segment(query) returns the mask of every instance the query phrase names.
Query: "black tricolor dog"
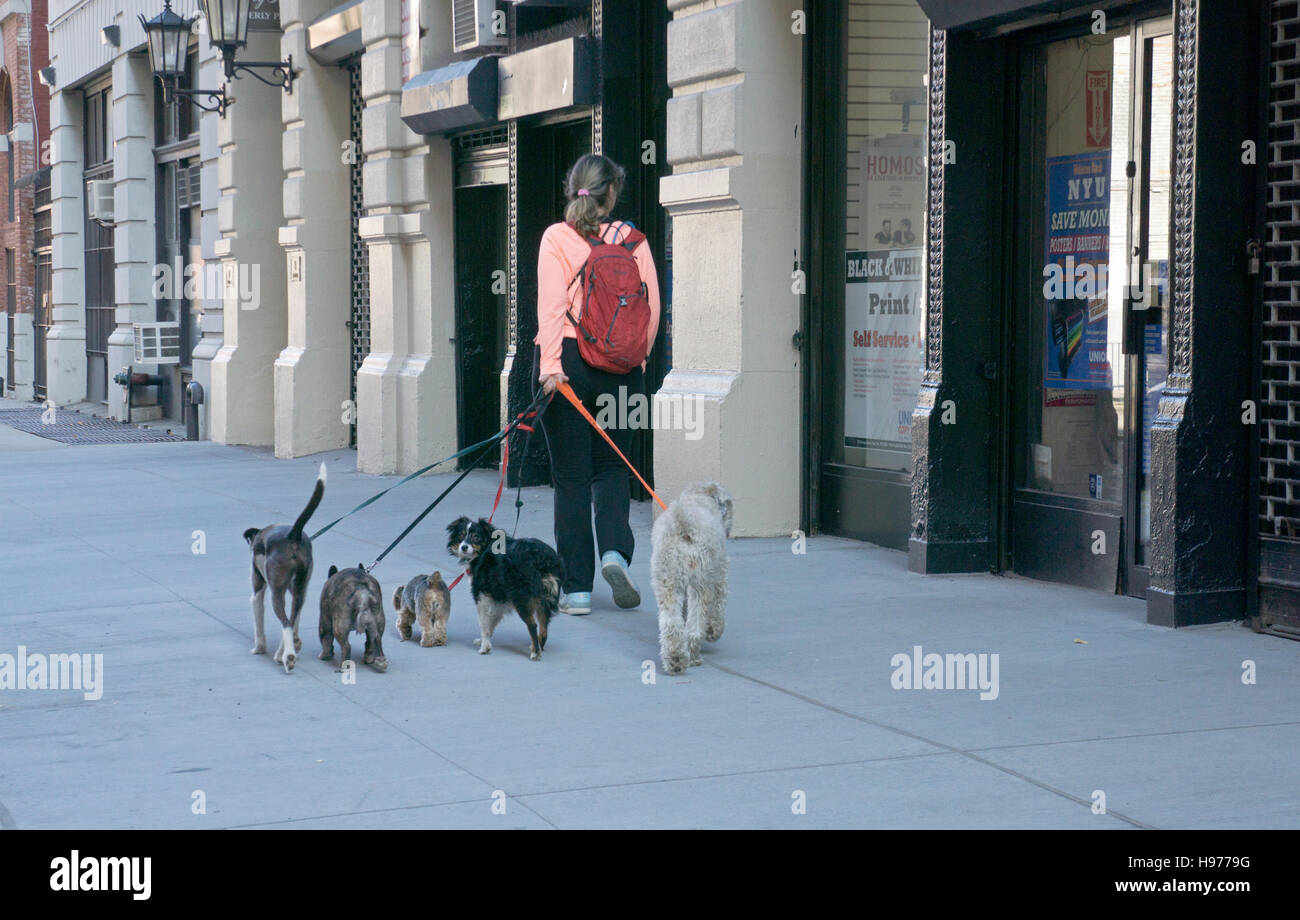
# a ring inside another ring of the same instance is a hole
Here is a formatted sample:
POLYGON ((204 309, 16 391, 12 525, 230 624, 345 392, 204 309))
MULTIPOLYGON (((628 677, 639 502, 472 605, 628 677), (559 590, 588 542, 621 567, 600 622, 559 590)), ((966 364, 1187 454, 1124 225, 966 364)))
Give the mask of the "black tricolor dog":
POLYGON ((466 517, 460 517, 447 526, 449 552, 467 566, 471 579, 471 589, 480 621, 479 654, 490 654, 492 634, 504 615, 513 608, 527 626, 531 637, 530 660, 539 660, 547 638, 547 625, 557 611, 563 569, 561 561, 554 549, 539 540, 509 538, 485 519, 473 521, 466 517))
POLYGON ((382 673, 387 670, 388 664, 382 648, 382 636, 386 625, 380 585, 374 577, 360 565, 358 567, 340 570, 335 566, 330 566, 327 580, 322 590, 320 602, 319 636, 322 648, 319 658, 326 661, 334 658, 333 643, 338 641, 341 652, 340 670, 350 660, 351 650, 349 636, 354 631, 365 636, 365 647, 363 662, 382 673))
POLYGON ((298 623, 313 565, 311 540, 303 534, 304 527, 322 500, 326 482, 326 467, 322 462, 313 492, 306 506, 293 525, 271 525, 264 528, 250 528, 243 533, 252 550, 252 603, 255 631, 253 654, 265 654, 264 609, 265 592, 269 583, 272 594, 273 609, 282 626, 281 643, 274 657, 274 661, 282 663, 287 673, 293 669, 301 643, 298 634, 298 623), (292 615, 286 615, 284 593, 290 591, 292 602, 292 615))

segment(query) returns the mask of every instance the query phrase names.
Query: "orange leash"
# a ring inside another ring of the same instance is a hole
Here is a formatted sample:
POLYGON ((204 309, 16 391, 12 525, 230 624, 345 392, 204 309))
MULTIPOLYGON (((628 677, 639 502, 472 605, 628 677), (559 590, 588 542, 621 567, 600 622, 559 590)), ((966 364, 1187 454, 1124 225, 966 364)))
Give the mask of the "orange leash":
POLYGON ((563 382, 558 385, 558 390, 596 430, 636 476, 640 482, 662 509, 666 510, 665 504, 631 463, 615 444, 608 434, 595 420, 583 405, 572 389, 568 382, 563 382))

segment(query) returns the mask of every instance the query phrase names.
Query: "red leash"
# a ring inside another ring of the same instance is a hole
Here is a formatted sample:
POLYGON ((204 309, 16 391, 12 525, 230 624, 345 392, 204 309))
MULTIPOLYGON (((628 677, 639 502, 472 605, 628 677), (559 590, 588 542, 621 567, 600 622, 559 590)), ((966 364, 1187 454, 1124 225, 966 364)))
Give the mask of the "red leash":
MULTIPOLYGON (((509 451, 509 437, 502 439, 502 453, 499 482, 491 512, 488 518, 489 523, 491 523, 502 497, 507 475, 509 451)), ((465 570, 450 583, 448 590, 454 589, 469 571, 465 570)), ((533 410, 518 414, 517 419, 534 418, 537 414, 537 410, 533 410)), ((534 431, 533 427, 521 421, 516 427, 530 433, 534 431)))

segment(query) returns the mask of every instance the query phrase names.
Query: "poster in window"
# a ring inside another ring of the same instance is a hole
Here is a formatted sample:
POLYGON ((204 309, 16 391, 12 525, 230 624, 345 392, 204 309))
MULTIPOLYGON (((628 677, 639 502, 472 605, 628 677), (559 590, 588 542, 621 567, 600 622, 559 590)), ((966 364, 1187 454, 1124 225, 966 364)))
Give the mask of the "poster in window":
POLYGON ((1046 306, 1044 387, 1055 389, 1111 389, 1112 377, 1107 341, 1108 321, 1109 219, 1110 195, 1109 178, 1110 151, 1047 158, 1047 232, 1043 292, 1046 306))
POLYGON ((922 248, 858 251, 847 253, 846 265, 845 338, 845 447, 911 450, 911 419, 924 370, 924 348, 920 328, 920 316, 924 259, 922 248))
POLYGON ((897 134, 867 138, 860 149, 858 235, 864 248, 846 253, 845 339, 845 447, 911 450, 911 420, 925 364, 922 333, 924 253, 923 229, 927 168, 923 137, 918 134, 897 134))

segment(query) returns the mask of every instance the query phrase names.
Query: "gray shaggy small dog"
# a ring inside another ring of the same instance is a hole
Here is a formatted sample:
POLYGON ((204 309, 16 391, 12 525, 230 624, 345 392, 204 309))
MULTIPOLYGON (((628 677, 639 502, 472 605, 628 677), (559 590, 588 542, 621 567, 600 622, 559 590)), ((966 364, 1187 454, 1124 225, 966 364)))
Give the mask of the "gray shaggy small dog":
POLYGON ((702 638, 712 642, 720 638, 724 630, 729 562, 725 543, 731 532, 733 502, 726 490, 717 482, 697 482, 688 486, 655 521, 652 531, 651 580, 658 605, 662 665, 667 674, 683 673, 689 666, 701 664, 700 645, 702 638))

